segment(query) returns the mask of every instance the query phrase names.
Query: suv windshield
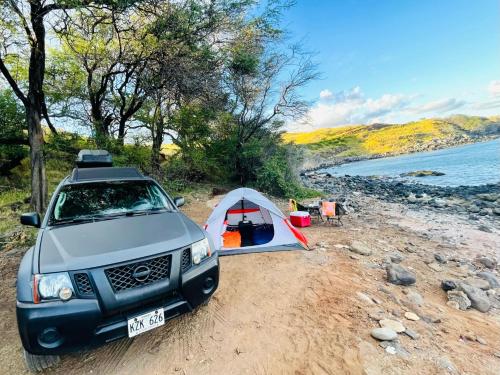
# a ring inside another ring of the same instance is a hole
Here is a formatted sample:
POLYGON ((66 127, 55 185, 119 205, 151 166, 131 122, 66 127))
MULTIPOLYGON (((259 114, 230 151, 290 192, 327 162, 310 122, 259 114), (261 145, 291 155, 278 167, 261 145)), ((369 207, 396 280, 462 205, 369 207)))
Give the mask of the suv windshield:
POLYGON ((50 217, 51 224, 79 221, 92 220, 144 213, 162 212, 173 208, 166 196, 155 183, 148 181, 112 181, 69 185, 62 188, 58 195, 50 217))

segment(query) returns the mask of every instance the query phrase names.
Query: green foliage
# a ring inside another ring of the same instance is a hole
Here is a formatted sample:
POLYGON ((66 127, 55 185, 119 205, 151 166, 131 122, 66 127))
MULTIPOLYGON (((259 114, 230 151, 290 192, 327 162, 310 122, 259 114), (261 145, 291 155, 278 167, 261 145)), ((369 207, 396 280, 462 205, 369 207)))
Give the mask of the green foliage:
POLYGON ((0 175, 9 173, 10 169, 19 164, 22 159, 28 155, 28 149, 26 145, 22 145, 22 142, 27 140, 25 112, 23 108, 14 97, 10 90, 5 90, 0 92, 0 175), (16 140, 20 143, 16 144, 16 140))
POLYGON ((288 198, 302 199, 319 196, 319 193, 311 189, 307 189, 302 186, 298 180, 296 173, 293 171, 291 162, 298 160, 293 156, 297 156, 294 150, 287 146, 277 145, 274 154, 270 156, 256 172, 256 179, 254 183, 256 188, 260 190, 279 197, 288 198))

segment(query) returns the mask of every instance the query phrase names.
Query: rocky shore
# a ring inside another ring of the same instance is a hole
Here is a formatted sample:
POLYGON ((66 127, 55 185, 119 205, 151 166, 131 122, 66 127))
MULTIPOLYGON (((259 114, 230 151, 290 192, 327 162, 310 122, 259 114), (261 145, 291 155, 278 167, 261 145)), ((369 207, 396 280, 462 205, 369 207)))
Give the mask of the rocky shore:
POLYGON ((422 208, 465 216, 472 221, 478 221, 483 218, 492 223, 500 220, 500 184, 492 184, 477 186, 446 187, 427 185, 394 178, 372 176, 368 177, 356 176, 349 176, 335 177, 327 173, 314 171, 303 173, 302 180, 306 186, 319 190, 345 201, 356 210, 356 200, 352 198, 357 194, 366 194, 389 202, 406 204, 416 208, 422 208))
POLYGON ((348 156, 339 156, 334 153, 329 152, 311 153, 306 156, 301 168, 304 173, 316 171, 354 162, 398 156, 423 152, 433 151, 482 142, 487 142, 499 138, 500 129, 495 128, 492 134, 486 134, 478 136, 463 136, 451 139, 443 140, 437 139, 429 143, 422 144, 416 143, 403 152, 398 153, 392 152, 370 155, 348 156))

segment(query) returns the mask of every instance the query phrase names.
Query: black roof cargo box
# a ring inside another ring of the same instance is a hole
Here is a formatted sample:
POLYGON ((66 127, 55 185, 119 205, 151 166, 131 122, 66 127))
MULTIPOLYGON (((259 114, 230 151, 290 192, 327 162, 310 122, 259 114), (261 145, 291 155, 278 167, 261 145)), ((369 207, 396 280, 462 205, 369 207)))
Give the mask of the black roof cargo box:
POLYGON ((112 157, 107 150, 90 150, 84 149, 79 152, 76 160, 76 164, 78 168, 85 168, 108 167, 112 167, 112 157))

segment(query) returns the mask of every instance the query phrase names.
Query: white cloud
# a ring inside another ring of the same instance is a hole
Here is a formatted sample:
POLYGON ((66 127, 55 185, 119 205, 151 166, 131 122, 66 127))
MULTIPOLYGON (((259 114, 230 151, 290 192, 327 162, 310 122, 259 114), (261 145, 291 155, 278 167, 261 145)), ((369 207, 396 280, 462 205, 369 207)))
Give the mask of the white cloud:
POLYGON ((411 111, 415 113, 423 113, 434 112, 441 113, 448 112, 462 107, 467 103, 463 100, 459 100, 455 98, 445 98, 447 99, 442 99, 434 101, 429 102, 414 108, 411 111))
POLYGON ((366 97, 360 87, 356 86, 349 90, 335 92, 325 89, 321 91, 319 101, 311 107, 307 115, 302 120, 287 124, 287 131, 308 131, 320 128, 336 127, 353 124, 392 123, 402 123, 430 117, 444 117, 456 113, 459 108, 461 113, 483 116, 495 115, 500 113, 500 81, 491 81, 488 87, 489 92, 494 96, 487 98, 485 92, 469 94, 464 93, 459 97, 453 97, 443 98, 422 103, 423 95, 410 95, 387 93, 375 98, 366 97))
POLYGON ((308 114, 304 120, 289 125, 289 130, 296 131, 302 131, 325 127, 332 127, 350 124, 364 124, 389 120, 386 116, 395 111, 404 109, 407 105, 409 98, 400 94, 395 95, 391 94, 386 94, 374 99, 365 97, 360 87, 356 86, 350 90, 344 90, 333 94, 330 90, 322 90, 323 97, 320 92, 320 97, 325 98, 324 91, 328 91, 328 101, 320 101, 310 109, 308 114))
POLYGON ((492 96, 500 96, 500 80, 492 80, 488 86, 488 90, 492 96))
POLYGON ((319 95, 321 100, 322 99, 327 100, 332 98, 333 94, 330 90, 326 89, 325 89, 321 91, 319 95))

